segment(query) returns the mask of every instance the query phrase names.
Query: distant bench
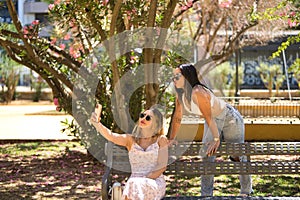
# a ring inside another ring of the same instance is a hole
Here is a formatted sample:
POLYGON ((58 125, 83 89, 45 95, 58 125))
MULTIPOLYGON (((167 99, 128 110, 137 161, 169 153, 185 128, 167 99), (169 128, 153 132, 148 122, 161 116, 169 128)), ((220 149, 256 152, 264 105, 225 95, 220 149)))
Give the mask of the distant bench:
MULTIPOLYGON (((181 142, 177 145, 169 148, 169 164, 164 174, 167 175, 194 177, 202 175, 241 174, 266 174, 270 175, 289 174, 300 174, 300 162, 299 157, 293 161, 282 159, 281 155, 293 155, 300 156, 300 142, 282 142, 278 143, 266 142, 249 142, 241 144, 233 143, 222 143, 219 149, 215 155, 220 156, 228 155, 235 156, 239 156, 244 155, 248 157, 248 162, 217 161, 213 162, 203 162, 199 156, 199 152, 203 144, 200 142, 181 142), (260 155, 274 155, 279 158, 277 160, 260 161, 252 158, 260 155)), ((109 190, 112 185, 113 179, 113 175, 126 176, 130 176, 130 166, 128 158, 128 152, 126 148, 118 146, 108 142, 106 145, 106 156, 107 156, 105 173, 102 179, 102 199, 104 200, 109 199, 109 190)), ((165 197, 164 200, 176 199, 180 200, 187 199, 192 199, 194 200, 204 198, 200 197, 182 196, 184 197, 165 197)), ((238 197, 213 197, 213 199, 227 199, 236 198, 238 197)), ((259 197, 259 199, 275 199, 270 197, 259 197)), ((258 199, 258 197, 248 197, 252 199, 258 199)), ((284 199, 296 199, 292 198, 284 197, 284 199)))

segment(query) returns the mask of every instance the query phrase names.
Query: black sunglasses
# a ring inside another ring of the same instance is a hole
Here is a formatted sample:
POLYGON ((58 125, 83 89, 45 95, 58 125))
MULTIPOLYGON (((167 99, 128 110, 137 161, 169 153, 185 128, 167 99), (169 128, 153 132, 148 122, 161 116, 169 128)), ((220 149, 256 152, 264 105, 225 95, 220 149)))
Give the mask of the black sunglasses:
POLYGON ((177 81, 181 78, 182 74, 180 73, 176 74, 172 79, 173 81, 177 80, 177 81))
POLYGON ((141 120, 142 119, 145 117, 146 120, 149 121, 150 121, 152 117, 149 115, 144 114, 146 113, 141 113, 140 116, 141 120))

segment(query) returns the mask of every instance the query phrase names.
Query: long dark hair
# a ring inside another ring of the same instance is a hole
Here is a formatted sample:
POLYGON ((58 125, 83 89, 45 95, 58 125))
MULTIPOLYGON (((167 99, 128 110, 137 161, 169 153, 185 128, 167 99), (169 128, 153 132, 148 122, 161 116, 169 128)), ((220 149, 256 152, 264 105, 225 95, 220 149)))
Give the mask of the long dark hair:
POLYGON ((191 101, 192 89, 197 85, 199 85, 207 89, 212 92, 212 90, 208 87, 199 81, 196 68, 191 64, 182 64, 177 67, 178 68, 179 68, 186 81, 183 89, 179 88, 176 88, 176 91, 178 95, 180 103, 184 103, 182 101, 182 96, 183 94, 186 100, 187 98, 187 102, 189 105, 191 101))

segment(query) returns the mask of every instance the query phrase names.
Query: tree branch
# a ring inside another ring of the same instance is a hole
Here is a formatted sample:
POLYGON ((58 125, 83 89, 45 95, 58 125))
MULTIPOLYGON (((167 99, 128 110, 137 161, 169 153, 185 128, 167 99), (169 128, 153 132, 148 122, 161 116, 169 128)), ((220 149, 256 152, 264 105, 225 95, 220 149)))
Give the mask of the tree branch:
MULTIPOLYGON (((188 8, 184 10, 180 10, 180 12, 178 12, 178 13, 174 15, 173 20, 174 20, 181 16, 190 9, 194 7, 192 6, 188 7, 188 8)), ((197 2, 200 0, 193 0, 192 5, 197 2)))
MULTIPOLYGON (((153 45, 154 39, 154 31, 155 19, 157 7, 157 0, 152 0, 150 4, 150 6, 147 23, 147 27, 153 27, 153 29, 147 29, 146 32, 146 36, 147 40, 145 46, 147 47, 151 47, 155 45, 153 45)), ((144 51, 144 63, 149 64, 153 63, 153 52, 154 52, 153 48, 145 48, 144 51)), ((146 70, 145 68, 147 76, 144 78, 149 79, 151 80, 147 81, 149 80, 146 81, 147 83, 154 79, 152 78, 153 73, 147 73, 147 68, 146 70)))
POLYGON ((115 32, 115 29, 117 25, 117 20, 122 3, 122 0, 117 0, 114 6, 111 22, 110 27, 109 37, 110 36, 109 42, 109 46, 108 50, 110 58, 112 62, 113 80, 114 85, 116 85, 119 80, 119 69, 118 71, 115 55, 115 48, 114 46, 115 42, 113 36, 115 32))
POLYGON ((217 32, 219 31, 225 20, 225 19, 224 15, 220 20, 217 26, 209 40, 207 46, 207 51, 209 52, 211 48, 213 41, 216 41, 217 32))
POLYGON ((161 57, 162 51, 161 47, 162 48, 165 42, 167 35, 167 31, 170 26, 172 22, 172 16, 174 13, 178 0, 172 0, 168 3, 166 12, 165 12, 163 20, 161 26, 163 28, 160 32, 156 46, 154 58, 154 63, 159 63, 161 57))
POLYGON ((101 37, 101 41, 103 41, 107 40, 107 35, 105 31, 101 26, 100 22, 98 22, 94 15, 93 15, 91 11, 86 9, 87 13, 87 15, 92 25, 96 30, 100 36, 101 37))

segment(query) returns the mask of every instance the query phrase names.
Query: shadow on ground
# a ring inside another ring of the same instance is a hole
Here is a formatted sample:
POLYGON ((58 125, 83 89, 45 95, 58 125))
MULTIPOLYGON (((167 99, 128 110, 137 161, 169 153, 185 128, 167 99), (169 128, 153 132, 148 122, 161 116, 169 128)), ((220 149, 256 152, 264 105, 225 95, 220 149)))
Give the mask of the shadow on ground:
MULTIPOLYGON (((22 156, 7 154, 0 154, 0 200, 8 199, 13 199, 100 199, 101 193, 101 180, 103 173, 103 166, 100 162, 84 152, 71 150, 70 152, 67 147, 66 150, 57 154, 53 154, 53 152, 42 151, 42 155, 37 152, 35 156, 34 154, 22 156)), ((23 147, 22 151, 31 151, 23 147)))

